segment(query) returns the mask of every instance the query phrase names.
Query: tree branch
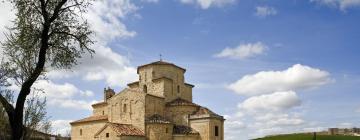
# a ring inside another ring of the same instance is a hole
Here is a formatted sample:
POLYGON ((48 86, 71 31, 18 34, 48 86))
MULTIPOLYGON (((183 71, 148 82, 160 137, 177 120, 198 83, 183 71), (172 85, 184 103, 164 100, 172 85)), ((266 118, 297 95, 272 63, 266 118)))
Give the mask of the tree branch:
POLYGON ((46 10, 47 1, 45 2, 44 0, 40 0, 41 4, 41 8, 43 17, 45 22, 48 21, 48 14, 46 10))
POLYGON ((2 105, 5 109, 10 119, 11 118, 12 118, 14 111, 14 107, 6 100, 4 96, 0 93, 0 101, 2 105))
POLYGON ((62 6, 68 1, 66 0, 61 0, 61 1, 55 8, 52 16, 49 21, 50 23, 54 21, 58 16, 62 6))

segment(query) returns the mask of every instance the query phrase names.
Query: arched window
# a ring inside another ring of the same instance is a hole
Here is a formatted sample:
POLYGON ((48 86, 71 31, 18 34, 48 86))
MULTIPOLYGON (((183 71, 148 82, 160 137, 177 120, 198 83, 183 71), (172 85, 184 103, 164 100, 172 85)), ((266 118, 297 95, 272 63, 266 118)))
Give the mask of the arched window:
POLYGON ((127 110, 127 105, 125 103, 123 106, 123 112, 126 112, 127 110))
POLYGON ((177 89, 177 93, 180 93, 180 86, 178 84, 177 89))
POLYGON ((105 115, 104 111, 102 111, 102 115, 105 115))
POLYGON ((215 126, 215 136, 219 136, 219 133, 218 126, 215 126))
POLYGON ((80 129, 80 136, 82 136, 82 129, 80 129))
POLYGON ((143 92, 146 93, 147 93, 147 86, 145 84, 143 87, 143 92))

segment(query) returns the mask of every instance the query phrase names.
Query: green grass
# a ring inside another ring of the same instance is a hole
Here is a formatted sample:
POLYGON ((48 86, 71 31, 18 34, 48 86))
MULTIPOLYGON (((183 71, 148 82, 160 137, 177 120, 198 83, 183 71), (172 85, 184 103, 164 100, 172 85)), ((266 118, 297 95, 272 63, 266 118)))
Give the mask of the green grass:
MULTIPOLYGON (((271 136, 263 138, 255 139, 258 140, 313 140, 313 135, 311 134, 289 134, 289 135, 271 136)), ((316 138, 316 140, 360 140, 360 137, 354 136, 337 136, 321 135, 317 135, 316 138)))

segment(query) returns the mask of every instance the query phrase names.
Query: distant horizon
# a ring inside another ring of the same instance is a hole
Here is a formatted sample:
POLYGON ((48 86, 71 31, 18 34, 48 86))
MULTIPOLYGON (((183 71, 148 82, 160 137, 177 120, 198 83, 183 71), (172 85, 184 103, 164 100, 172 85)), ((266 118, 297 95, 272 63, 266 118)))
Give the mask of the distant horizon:
MULTIPOLYGON (((89 116, 91 112, 91 105, 102 100, 104 87, 111 87, 117 93, 126 88, 128 83, 135 82, 138 76, 136 70, 137 66, 161 60, 186 68, 185 79, 189 84, 196 85, 193 89, 193 102, 206 106, 225 117, 225 140, 243 140, 262 137, 269 135, 284 133, 310 132, 326 130, 333 127, 360 127, 360 66, 358 60, 360 60, 360 0, 292 0, 286 1, 276 0, 270 1, 256 0, 159 0, 105 0, 93 2, 85 16, 95 33, 95 44, 91 47, 97 52, 92 56, 86 54, 79 60, 80 64, 69 70, 52 70, 47 74, 48 80, 40 80, 35 83, 36 87, 45 89, 47 101, 47 115, 51 117, 54 134, 67 134, 70 130, 70 122, 89 116)), ((14 18, 14 12, 8 2, 0 2, 0 41, 4 41, 6 29, 14 18)), ((12 87, 15 91, 18 87, 12 87)))

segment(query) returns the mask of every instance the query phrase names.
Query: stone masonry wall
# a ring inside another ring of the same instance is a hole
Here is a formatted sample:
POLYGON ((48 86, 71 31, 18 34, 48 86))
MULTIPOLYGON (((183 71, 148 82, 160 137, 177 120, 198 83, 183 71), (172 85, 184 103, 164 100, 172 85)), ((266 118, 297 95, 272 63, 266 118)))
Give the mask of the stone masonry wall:
POLYGON ((173 126, 172 124, 159 124, 155 123, 153 124, 151 123, 146 125, 146 137, 150 140, 172 140, 172 136, 173 126))
POLYGON ((95 140, 94 136, 104 125, 105 127, 106 121, 98 121, 96 122, 91 122, 85 123, 73 124, 71 130, 71 139, 74 140, 95 140), (80 131, 82 131, 82 134, 80 134, 80 131))
POLYGON ((194 106, 169 106, 171 107, 166 107, 166 111, 165 116, 171 120, 173 122, 178 125, 184 125, 188 126, 188 115, 193 113, 197 108, 194 106))
POLYGON ((210 121, 208 120, 191 120, 190 122, 189 120, 190 126, 190 127, 194 129, 200 133, 201 140, 210 140, 210 133, 209 135, 210 121))
POLYGON ((164 109, 165 105, 164 98, 157 97, 149 95, 146 95, 146 99, 144 100, 146 100, 145 104, 146 102, 145 109, 145 117, 149 117, 155 114, 158 114, 162 116, 164 115, 164 109))
POLYGON ((108 109, 107 104, 103 104, 105 105, 98 105, 94 107, 93 108, 93 114, 94 116, 103 115, 108 115, 108 109))
POLYGON ((120 93, 111 98, 108 102, 109 110, 109 121, 115 123, 128 124, 132 124, 142 130, 144 130, 145 126, 144 125, 145 109, 144 111, 145 105, 145 94, 129 89, 125 89, 120 93))

